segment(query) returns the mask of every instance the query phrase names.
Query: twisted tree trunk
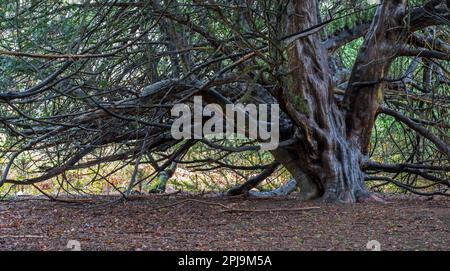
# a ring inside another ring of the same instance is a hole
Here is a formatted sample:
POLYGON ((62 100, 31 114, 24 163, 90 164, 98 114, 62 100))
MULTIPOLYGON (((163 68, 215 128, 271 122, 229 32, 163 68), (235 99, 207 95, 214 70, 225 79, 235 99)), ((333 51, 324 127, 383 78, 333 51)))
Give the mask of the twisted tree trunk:
MULTIPOLYGON (((299 38, 288 44, 288 73, 280 103, 284 104, 296 127, 295 136, 299 141, 285 154, 277 158, 296 178, 304 197, 308 199, 319 197, 327 201, 354 202, 373 198, 364 187, 364 174, 361 169, 368 151, 371 132, 377 111, 383 98, 383 82, 396 51, 396 44, 400 39, 404 39, 404 19, 406 8, 406 0, 386 0, 380 5, 357 58, 345 96, 343 105, 337 104, 333 97, 333 85, 327 61, 328 57, 327 52, 317 33, 299 38)), ((298 1, 291 0, 287 10, 287 28, 290 33, 298 33, 314 27, 318 22, 316 0, 298 1)))

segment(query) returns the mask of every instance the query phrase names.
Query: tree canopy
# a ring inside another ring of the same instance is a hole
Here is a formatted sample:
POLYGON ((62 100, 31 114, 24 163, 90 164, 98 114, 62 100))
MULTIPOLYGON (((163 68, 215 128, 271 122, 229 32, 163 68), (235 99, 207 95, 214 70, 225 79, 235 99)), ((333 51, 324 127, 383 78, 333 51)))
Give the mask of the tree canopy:
POLYGON ((0 0, 0 196, 5 196, 18 187, 29 186, 50 197, 56 197, 63 193, 99 194, 95 187, 104 184, 126 197, 135 187, 150 183, 149 191, 164 192, 167 180, 191 180, 182 183, 186 189, 224 189, 231 195, 277 196, 299 189, 299 197, 306 200, 319 198, 330 201, 351 202, 378 199, 371 192, 399 191, 424 195, 449 195, 450 149, 449 119, 450 93, 449 67, 450 53, 449 36, 450 0, 409 1, 403 0, 362 1, 348 0, 192 0, 124 1, 120 0, 68 1, 0 0), (205 103, 225 104, 279 104, 281 109, 280 122, 280 146, 274 150, 261 150, 256 139, 174 139, 169 131, 174 119, 170 111, 175 104, 192 104, 194 96, 201 96, 205 103), (125 182, 114 182, 117 174, 127 176, 125 182), (260 192, 250 190, 259 186, 260 192))

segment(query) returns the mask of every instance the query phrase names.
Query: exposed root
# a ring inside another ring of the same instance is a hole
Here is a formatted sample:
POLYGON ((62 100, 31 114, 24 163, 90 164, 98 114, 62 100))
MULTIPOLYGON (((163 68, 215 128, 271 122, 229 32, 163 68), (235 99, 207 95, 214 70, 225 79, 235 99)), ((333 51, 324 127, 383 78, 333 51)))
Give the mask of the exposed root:
POLYGON ((369 203, 371 202, 376 203, 381 203, 386 204, 390 203, 384 200, 384 199, 377 195, 373 193, 369 193, 368 195, 363 197, 359 197, 357 198, 357 202, 362 203, 369 203))
POLYGON ((248 193, 249 196, 256 197, 269 197, 286 196, 290 194, 297 189, 297 184, 296 180, 292 179, 282 186, 278 188, 271 191, 265 191, 263 192, 251 190, 248 193))
POLYGON ((378 203, 388 203, 383 199, 375 194, 364 190, 358 190, 357 192, 351 191, 342 192, 338 194, 327 194, 322 197, 323 198, 318 199, 323 202, 330 203, 343 203, 347 204, 358 203, 371 203, 369 202, 378 203))

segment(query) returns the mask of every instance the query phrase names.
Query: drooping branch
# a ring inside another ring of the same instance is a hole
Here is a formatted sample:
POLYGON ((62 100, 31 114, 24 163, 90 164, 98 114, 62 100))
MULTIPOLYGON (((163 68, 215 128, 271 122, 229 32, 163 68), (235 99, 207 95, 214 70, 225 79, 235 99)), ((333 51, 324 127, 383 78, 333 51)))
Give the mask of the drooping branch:
POLYGON ((369 182, 372 181, 382 181, 387 183, 391 183, 405 190, 414 194, 425 196, 432 196, 436 195, 445 196, 450 196, 450 194, 438 191, 432 192, 431 193, 423 192, 422 192, 417 189, 423 189, 423 187, 413 187, 409 185, 405 184, 394 179, 388 177, 378 176, 367 176, 365 180, 369 182))
POLYGON ((450 159, 450 146, 443 141, 437 137, 430 131, 418 123, 415 122, 409 118, 394 110, 385 107, 381 107, 379 110, 380 113, 386 114, 392 116, 398 121, 402 122, 403 123, 415 131, 435 144, 436 147, 450 159))
POLYGON ((442 52, 432 50, 428 50, 423 48, 414 49, 403 47, 399 49, 398 54, 400 56, 407 56, 418 57, 433 58, 450 61, 450 54, 442 52))
POLYGON ((238 186, 234 187, 227 191, 227 194, 231 196, 246 194, 252 189, 256 187, 276 171, 280 164, 280 163, 276 161, 271 164, 259 174, 250 178, 244 183, 238 186))
POLYGON ((444 170, 449 167, 433 167, 416 165, 400 164, 396 165, 392 164, 385 164, 377 163, 372 161, 368 161, 362 168, 366 171, 380 171, 394 173, 408 173, 418 175, 430 181, 448 186, 450 186, 449 180, 441 179, 429 173, 429 171, 436 170, 434 169, 444 170))
POLYGON ((325 47, 329 50, 333 51, 359 38, 364 36, 366 34, 370 27, 371 23, 367 22, 366 22, 359 24, 350 29, 345 29, 334 34, 329 37, 323 42, 325 47))
MULTIPOLYGON (((449 6, 445 7, 445 0, 440 0, 436 1, 431 1, 423 6, 412 8, 410 12, 408 20, 409 26, 409 33, 412 33, 430 26, 439 25, 444 25, 449 24, 450 18, 450 10, 449 6), (437 9, 436 6, 440 6, 437 9)), ((348 29, 343 29, 329 36, 324 42, 324 44, 328 50, 333 51, 357 39, 365 36, 371 26, 372 22, 362 22, 348 29)))

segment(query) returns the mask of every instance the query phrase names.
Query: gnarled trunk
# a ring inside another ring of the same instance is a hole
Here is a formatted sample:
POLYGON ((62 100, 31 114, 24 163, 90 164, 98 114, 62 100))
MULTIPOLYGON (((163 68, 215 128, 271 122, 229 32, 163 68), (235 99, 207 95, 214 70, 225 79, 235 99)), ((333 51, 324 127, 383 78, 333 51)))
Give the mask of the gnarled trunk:
MULTIPOLYGON (((316 143, 311 145, 304 141, 299 141, 291 150, 278 150, 273 153, 275 157, 293 176, 297 181, 300 191, 299 198, 306 200, 315 199, 319 198, 326 201, 341 202, 350 203, 358 201, 363 201, 371 197, 370 193, 365 189, 364 182, 364 174, 361 169, 364 158, 360 151, 359 145, 354 142, 348 141, 345 132, 344 126, 340 127, 336 125, 333 125, 321 135, 317 141, 313 137, 311 140, 316 143), (315 148, 316 144, 321 145, 315 148)), ((343 120, 343 116, 341 116, 341 123, 343 120)), ((340 114, 338 111, 334 114, 340 114)))
MULTIPOLYGON (((295 136, 299 141, 287 151, 279 151, 286 154, 275 155, 276 159, 284 165, 296 179, 305 198, 321 198, 328 201, 353 202, 371 198, 364 186, 364 176, 361 167, 368 150, 371 130, 374 124, 375 116, 383 97, 383 81, 395 54, 396 42, 403 37, 403 19, 406 7, 406 0, 394 0, 384 1, 378 10, 357 58, 344 101, 344 105, 341 109, 333 97, 334 88, 327 61, 328 56, 318 34, 303 36, 287 44, 288 59, 287 74, 283 95, 279 98, 296 126, 295 136)), ((287 9, 287 29, 290 34, 308 31, 318 25, 317 4, 316 0, 300 1, 291 0, 287 9)))

